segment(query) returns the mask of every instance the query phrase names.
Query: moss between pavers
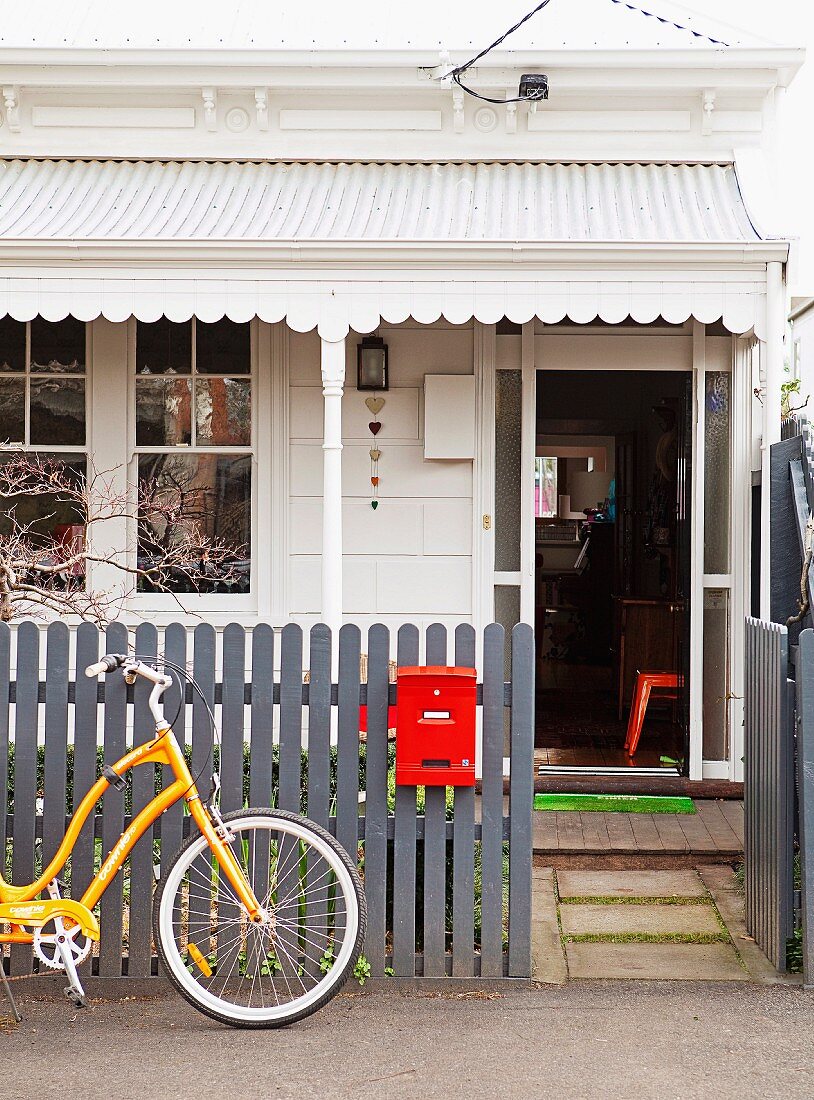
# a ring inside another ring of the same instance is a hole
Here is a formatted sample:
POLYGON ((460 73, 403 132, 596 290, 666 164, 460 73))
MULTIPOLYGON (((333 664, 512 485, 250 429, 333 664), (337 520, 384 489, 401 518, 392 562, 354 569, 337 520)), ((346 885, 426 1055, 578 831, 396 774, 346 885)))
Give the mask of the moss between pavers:
POLYGON ((575 933, 562 935, 563 943, 607 943, 611 944, 634 943, 649 943, 653 944, 662 943, 697 944, 732 943, 728 933, 724 931, 717 933, 661 933, 657 934, 649 933, 575 933))
POLYGON ((570 896, 563 898, 557 897, 558 905, 586 904, 607 905, 708 905, 714 904, 710 894, 704 895, 694 895, 685 897, 673 895, 660 897, 646 896, 627 897, 623 896, 570 896))

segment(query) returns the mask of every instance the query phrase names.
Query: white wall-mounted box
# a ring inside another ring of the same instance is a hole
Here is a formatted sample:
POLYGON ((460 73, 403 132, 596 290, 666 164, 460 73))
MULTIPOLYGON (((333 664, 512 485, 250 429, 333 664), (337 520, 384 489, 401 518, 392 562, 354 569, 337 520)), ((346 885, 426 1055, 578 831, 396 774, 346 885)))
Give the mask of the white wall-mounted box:
POLYGON ((424 379, 424 459, 450 459, 454 460, 473 459, 475 454, 475 376, 427 374, 424 379))

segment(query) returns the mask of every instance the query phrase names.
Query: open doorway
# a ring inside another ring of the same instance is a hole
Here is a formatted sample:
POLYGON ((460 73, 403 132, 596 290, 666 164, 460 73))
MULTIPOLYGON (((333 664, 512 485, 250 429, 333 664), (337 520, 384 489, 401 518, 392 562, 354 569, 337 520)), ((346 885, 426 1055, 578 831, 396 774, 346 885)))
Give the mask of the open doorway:
POLYGON ((542 768, 607 770, 638 768, 684 771, 687 739, 686 673, 688 643, 690 434, 688 430, 689 372, 639 371, 539 371, 537 377, 535 487, 535 614, 537 663, 536 761, 542 768), (651 696, 641 738, 632 756, 624 744, 639 671, 673 673, 675 684, 651 696))

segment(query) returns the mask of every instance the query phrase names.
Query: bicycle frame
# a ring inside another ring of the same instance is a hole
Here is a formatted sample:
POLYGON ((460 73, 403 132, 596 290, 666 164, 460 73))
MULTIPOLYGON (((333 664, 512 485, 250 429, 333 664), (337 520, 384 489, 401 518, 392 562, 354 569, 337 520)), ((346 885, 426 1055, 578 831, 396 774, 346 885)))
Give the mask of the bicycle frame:
MULTIPOLYGON (((180 747, 170 726, 166 725, 158 729, 155 739, 133 749, 112 766, 112 772, 121 777, 134 767, 144 764, 168 764, 174 775, 174 781, 151 800, 131 821, 109 853, 80 900, 80 905, 90 910, 95 906, 141 836, 168 808, 183 798, 187 802, 191 815, 216 857, 221 868, 247 910, 250 921, 258 922, 263 919, 263 912, 231 848, 221 835, 203 804, 180 747)), ((15 886, 6 882, 0 873, 0 904, 30 902, 54 880, 72 852, 84 824, 111 784, 103 775, 92 786, 75 812, 57 852, 37 880, 27 886, 15 886)), ((8 921, 12 929, 10 933, 0 933, 0 943, 32 943, 33 935, 0 914, 0 921, 8 921)))

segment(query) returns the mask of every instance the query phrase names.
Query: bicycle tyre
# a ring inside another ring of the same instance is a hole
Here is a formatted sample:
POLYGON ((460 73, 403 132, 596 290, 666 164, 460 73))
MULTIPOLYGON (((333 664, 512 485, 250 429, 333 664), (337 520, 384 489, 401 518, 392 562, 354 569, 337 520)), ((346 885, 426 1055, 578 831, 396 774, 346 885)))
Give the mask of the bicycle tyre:
POLYGON ((366 930, 366 898, 356 867, 348 854, 326 830, 300 815, 266 808, 237 809, 222 818, 242 845, 238 857, 256 889, 264 861, 262 844, 276 845, 275 886, 264 896, 267 907, 275 909, 273 934, 241 918, 231 886, 225 883, 205 838, 198 832, 183 844, 162 876, 153 903, 153 932, 159 958, 173 986, 192 1006, 211 1018, 238 1028, 274 1028, 294 1023, 321 1009, 342 988, 360 955, 366 930), (243 987, 254 962, 248 1005, 225 998, 227 985, 243 987), (309 905, 325 913, 325 932, 303 924, 309 905), (271 899, 293 869, 294 896, 283 897, 279 905, 271 899), (224 968, 230 956, 234 957, 219 996, 214 988, 220 983, 219 964, 225 954, 224 968), (279 998, 297 979, 303 992, 282 1004, 279 998), (289 857, 280 851, 296 852, 294 861, 278 880, 280 869, 289 857), (252 1006, 251 1000, 259 976, 261 1005, 252 1006), (333 952, 334 940, 339 929, 343 937, 335 958, 327 952, 333 952), (256 850, 257 835, 268 834, 268 839, 261 842, 261 856, 256 850), (247 834, 251 830, 253 859, 248 859, 247 834), (333 906, 334 932, 328 933, 330 906, 333 906), (221 935, 232 934, 219 956, 221 935), (190 946, 197 937, 202 947, 216 948, 211 952, 190 946), (265 1004, 265 994, 274 992, 275 1003, 265 1004), (345 899, 344 923, 337 898, 345 899), (321 960, 315 956, 325 941, 327 945, 321 960), (220 911, 237 913, 226 922, 220 911), (296 919, 279 915, 296 909, 296 919), (316 871, 321 859, 328 870, 316 871), (315 981, 308 989, 303 978, 315 981))

